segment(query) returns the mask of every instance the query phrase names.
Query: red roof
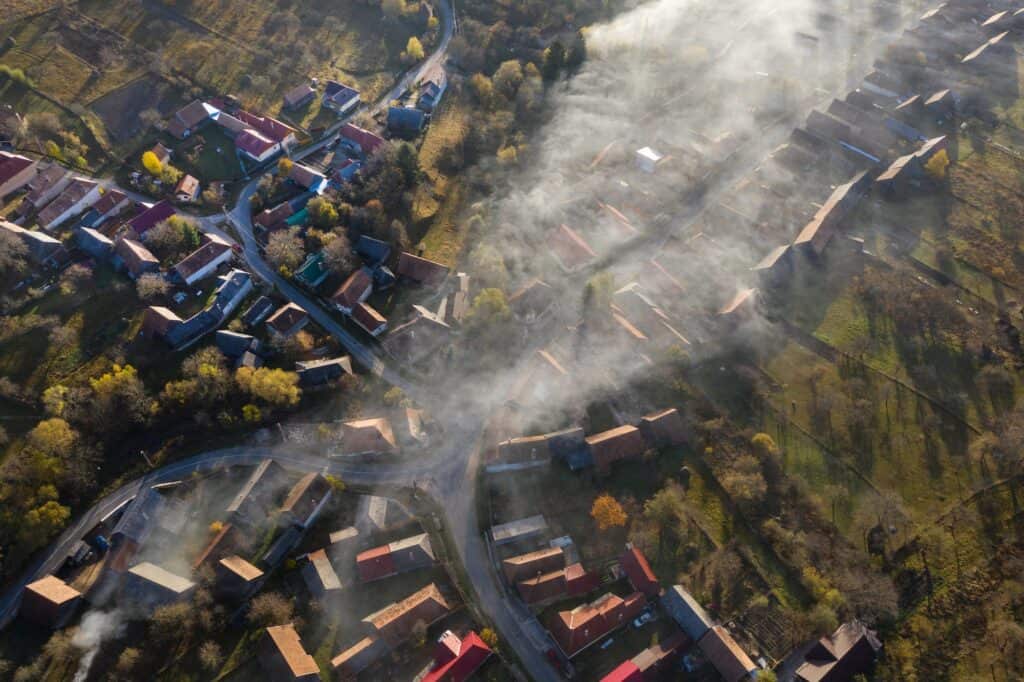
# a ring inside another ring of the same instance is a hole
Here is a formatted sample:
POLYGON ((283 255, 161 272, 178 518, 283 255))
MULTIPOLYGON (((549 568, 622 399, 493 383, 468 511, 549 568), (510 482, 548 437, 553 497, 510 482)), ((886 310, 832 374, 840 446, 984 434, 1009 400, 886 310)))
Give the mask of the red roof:
POLYGON ((372 334, 382 327, 387 324, 387 320, 377 311, 369 305, 365 303, 359 303, 352 307, 352 319, 364 329, 372 334))
POLYGON ((250 113, 240 109, 234 116, 247 125, 250 126, 264 136, 276 142, 281 142, 289 136, 294 133, 294 129, 283 123, 275 119, 264 116, 258 116, 250 113))
POLYGON ((127 199, 125 194, 116 189, 111 189, 106 192, 93 207, 100 216, 104 216, 108 213, 116 208, 120 204, 127 199))
POLYGON ((657 596, 660 592, 660 585, 645 556, 639 549, 629 544, 620 558, 620 563, 633 588, 649 597, 657 596))
POLYGON ((0 185, 2 185, 10 180, 30 166, 34 163, 32 160, 22 156, 10 154, 0 154, 0 185))
POLYGON ((274 147, 277 143, 258 132, 253 130, 243 130, 235 139, 235 144, 236 148, 256 158, 263 156, 269 150, 274 147))
POLYGON ((162 200, 144 211, 129 222, 129 226, 133 229, 136 234, 141 235, 161 222, 176 214, 174 207, 167 200, 162 200))
POLYGON ((389 545, 384 545, 359 553, 356 558, 360 581, 368 582, 389 576, 397 572, 389 545))
POLYGON ((330 301, 339 306, 350 310, 360 302, 368 290, 372 289, 372 273, 366 268, 359 268, 352 273, 332 296, 330 301))
POLYGON ((638 666, 631 661, 625 661, 608 674, 601 678, 601 682, 642 682, 644 677, 638 666))
POLYGON ((575 597, 584 595, 597 589, 600 585, 600 578, 598 574, 586 571, 580 562, 568 566, 564 569, 567 593, 571 597, 575 597))
POLYGON ((385 140, 379 136, 371 132, 356 126, 350 123, 346 123, 340 130, 341 136, 359 145, 363 152, 368 155, 376 152, 379 147, 384 144, 385 140))
POLYGON ((492 651, 474 631, 470 631, 467 635, 460 640, 454 633, 447 631, 441 637, 435 658, 435 665, 429 673, 423 678, 423 682, 462 682, 470 677, 487 659, 491 655, 492 651))
POLYGON ((626 624, 643 609, 645 601, 641 593, 633 593, 625 598, 609 593, 588 604, 581 605, 570 611, 561 611, 554 616, 549 629, 563 651, 570 657, 603 637, 610 632, 626 624))

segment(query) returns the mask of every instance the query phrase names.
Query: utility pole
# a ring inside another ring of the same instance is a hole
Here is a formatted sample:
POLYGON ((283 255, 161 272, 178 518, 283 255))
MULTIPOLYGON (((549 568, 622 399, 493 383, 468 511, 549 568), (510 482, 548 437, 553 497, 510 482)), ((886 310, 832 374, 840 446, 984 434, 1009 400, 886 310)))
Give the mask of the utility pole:
POLYGON ((139 453, 144 459, 147 463, 150 468, 154 468, 154 465, 146 453, 145 450, 140 449, 139 453))

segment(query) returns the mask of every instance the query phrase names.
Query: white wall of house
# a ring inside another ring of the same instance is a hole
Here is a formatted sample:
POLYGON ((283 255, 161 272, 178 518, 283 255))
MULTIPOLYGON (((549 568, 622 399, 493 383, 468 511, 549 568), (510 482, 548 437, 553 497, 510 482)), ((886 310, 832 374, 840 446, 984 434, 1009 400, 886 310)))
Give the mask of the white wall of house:
POLYGON ((72 179, 71 173, 66 173, 59 181, 52 186, 32 204, 35 209, 40 209, 51 201, 69 185, 72 179))
POLYGON ((213 274, 220 265, 230 260, 233 254, 231 250, 227 249, 205 266, 191 275, 190 277, 184 278, 185 283, 190 286, 199 281, 213 274))
POLYGON ((58 216, 47 225, 41 226, 48 231, 58 227, 70 218, 81 213, 98 201, 101 196, 99 185, 96 185, 81 199, 58 216))

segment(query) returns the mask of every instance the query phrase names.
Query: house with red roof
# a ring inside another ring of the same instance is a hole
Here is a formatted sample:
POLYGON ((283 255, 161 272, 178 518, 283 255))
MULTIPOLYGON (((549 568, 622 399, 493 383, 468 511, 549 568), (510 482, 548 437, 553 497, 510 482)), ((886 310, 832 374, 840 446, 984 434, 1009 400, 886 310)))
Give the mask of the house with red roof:
POLYGON ((432 566, 436 560, 430 541, 429 535, 424 533, 364 551, 357 555, 356 560, 360 580, 365 583, 418 569, 432 566))
POLYGON ((0 151, 0 200, 19 190, 30 182, 37 173, 37 163, 27 157, 0 151))
POLYGON ((600 585, 600 576, 595 573, 586 571, 580 563, 575 563, 558 570, 543 574, 521 581, 517 585, 520 594, 526 603, 533 605, 565 598, 571 598, 583 596, 597 589, 600 585))
POLYGON ((648 597, 656 597, 660 592, 660 585, 643 552, 631 543, 627 543, 625 550, 619 559, 620 566, 635 590, 642 593, 648 597))
POLYGON ((641 457, 647 448, 645 441, 639 429, 631 425, 624 425, 587 437, 585 441, 590 451, 596 468, 599 473, 605 474, 609 473, 613 462, 625 459, 636 459, 641 457))
POLYGON ((171 203, 165 200, 161 200, 151 206, 147 207, 127 224, 135 233, 138 237, 143 238, 145 233, 160 223, 177 214, 171 203))
POLYGON ((404 251, 400 256, 395 272, 398 276, 420 284, 435 286, 443 282, 448 275, 450 269, 442 264, 404 251))
POLYGON ((434 665, 428 674, 422 678, 422 682, 464 682, 491 656, 492 651, 474 630, 461 639, 450 630, 443 633, 439 639, 434 658, 434 665))
POLYGON ((387 320, 381 313, 365 302, 360 302, 353 307, 351 314, 351 319, 361 328, 372 336, 377 337, 381 335, 387 328, 387 320))
POLYGON ((369 156, 375 153, 386 142, 383 138, 369 131, 349 123, 347 123, 340 128, 340 146, 361 156, 369 156))
POLYGON ((666 674, 668 668, 692 641, 682 632, 678 632, 669 638, 642 651, 631 659, 624 662, 602 678, 600 682, 642 682, 648 679, 662 679, 662 675, 666 674))
POLYGON ((623 598, 611 593, 606 594, 591 603, 581 605, 571 610, 559 612, 553 616, 549 624, 549 631, 564 654, 571 658, 598 641, 611 632, 627 624, 643 610, 646 600, 641 593, 637 592, 623 598))
POLYGON ((365 266, 352 272, 330 299, 335 308, 347 315, 351 314, 356 305, 363 302, 373 293, 373 283, 372 272, 365 266))

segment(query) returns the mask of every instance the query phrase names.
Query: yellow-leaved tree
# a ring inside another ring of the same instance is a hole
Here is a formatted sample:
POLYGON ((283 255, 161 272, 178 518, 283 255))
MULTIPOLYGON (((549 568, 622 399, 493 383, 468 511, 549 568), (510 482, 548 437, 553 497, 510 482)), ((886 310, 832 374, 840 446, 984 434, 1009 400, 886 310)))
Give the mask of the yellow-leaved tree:
POLYGON ((600 530, 606 530, 615 527, 621 527, 625 525, 628 517, 621 504, 613 497, 609 494, 605 493, 597 497, 592 505, 591 515, 600 530))
POLYGON ((155 153, 151 151, 146 151, 142 156, 142 165, 152 176, 158 176, 162 173, 163 166, 161 162, 157 157, 155 153))
POLYGON ((948 167, 950 164, 950 160, 946 150, 943 149, 934 154, 925 164, 924 168, 926 172, 933 180, 940 181, 945 180, 948 167))

